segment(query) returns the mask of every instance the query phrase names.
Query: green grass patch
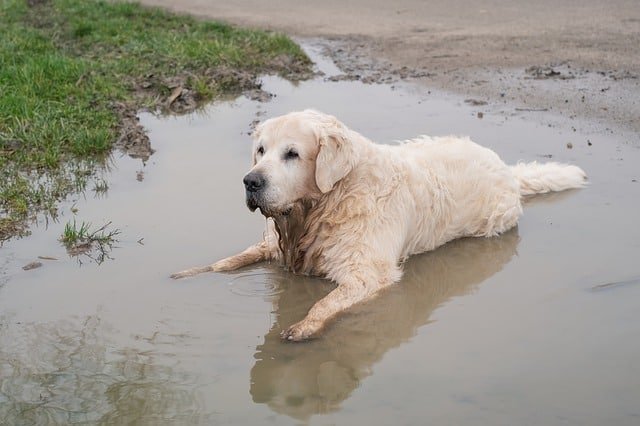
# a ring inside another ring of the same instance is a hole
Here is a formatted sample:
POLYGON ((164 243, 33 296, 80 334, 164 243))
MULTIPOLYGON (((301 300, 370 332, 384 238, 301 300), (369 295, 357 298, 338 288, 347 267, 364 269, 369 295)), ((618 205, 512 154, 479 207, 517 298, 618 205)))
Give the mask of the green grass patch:
MULTIPOLYGON (((145 143, 145 132, 131 130, 135 125, 134 113, 141 108, 171 112, 185 112, 217 97, 256 87, 255 77, 262 73, 274 73, 291 78, 304 78, 310 74, 310 62, 298 46, 283 35, 234 27, 221 23, 204 21, 130 3, 72 0, 31 1, 0 0, 0 241, 25 232, 28 221, 38 212, 54 210, 58 200, 86 185, 87 178, 104 160, 117 142, 126 147, 145 143)), ((142 157, 150 155, 150 151, 142 149, 142 157)))
POLYGON ((111 224, 109 223, 94 230, 93 231, 90 223, 83 222, 78 225, 75 220, 73 222, 69 222, 66 224, 62 234, 60 240, 67 248, 71 248, 90 245, 94 243, 103 244, 112 244, 116 242, 115 237, 121 231, 117 230, 106 231, 106 228, 111 224))
POLYGON ((116 236, 120 234, 120 229, 106 230, 112 224, 110 222, 96 229, 92 229, 92 224, 84 222, 78 224, 75 220, 66 224, 59 241, 66 247, 67 253, 71 256, 77 256, 84 255, 92 259, 98 263, 102 263, 105 259, 110 258, 109 254, 114 244, 118 242, 116 236))

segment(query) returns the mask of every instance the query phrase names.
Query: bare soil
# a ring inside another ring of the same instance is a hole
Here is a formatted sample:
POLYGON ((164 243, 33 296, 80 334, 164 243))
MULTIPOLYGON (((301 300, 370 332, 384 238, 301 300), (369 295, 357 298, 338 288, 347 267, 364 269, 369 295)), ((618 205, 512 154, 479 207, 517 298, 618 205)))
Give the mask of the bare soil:
POLYGON ((244 25, 282 31, 301 37, 321 37, 332 42, 328 50, 345 73, 345 79, 388 82, 398 78, 417 80, 431 87, 461 93, 496 106, 507 105, 526 110, 552 110, 571 118, 580 116, 600 123, 603 131, 614 125, 636 131, 640 129, 640 3, 632 0, 586 0, 582 2, 543 0, 537 2, 488 0, 435 0, 427 2, 417 0, 381 1, 357 0, 346 3, 338 0, 315 2, 238 0, 233 2, 196 0, 176 2, 168 0, 141 0, 144 4, 164 6, 170 9, 244 25))

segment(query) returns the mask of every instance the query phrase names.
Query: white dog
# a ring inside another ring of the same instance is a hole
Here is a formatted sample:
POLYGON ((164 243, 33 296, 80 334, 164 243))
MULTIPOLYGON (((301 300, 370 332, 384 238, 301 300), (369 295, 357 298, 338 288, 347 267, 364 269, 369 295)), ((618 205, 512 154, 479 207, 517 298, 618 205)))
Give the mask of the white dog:
POLYGON ((333 316, 399 280, 402 273, 400 264, 410 255, 434 249, 458 237, 494 237, 515 226, 522 211, 522 196, 585 186, 586 175, 579 167, 555 163, 506 165, 493 151, 476 144, 467 138, 422 136, 396 146, 375 144, 330 116, 310 109, 270 119, 258 126, 254 134, 253 167, 244 178, 247 205, 253 211, 257 208, 271 220, 263 241, 236 255, 207 266, 194 268, 174 274, 175 279, 210 271, 228 271, 269 259, 278 259, 292 272, 325 277, 337 283, 337 288, 313 306, 306 317, 283 332, 283 339, 298 341, 314 336, 333 316))

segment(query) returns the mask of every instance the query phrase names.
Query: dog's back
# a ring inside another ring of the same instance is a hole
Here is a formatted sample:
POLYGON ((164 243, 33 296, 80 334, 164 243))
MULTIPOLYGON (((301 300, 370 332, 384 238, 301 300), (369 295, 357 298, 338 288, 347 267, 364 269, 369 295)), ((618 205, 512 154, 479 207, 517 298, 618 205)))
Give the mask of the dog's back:
POLYGON ((584 185, 585 175, 579 167, 554 163, 542 164, 532 163, 507 166, 494 151, 479 145, 467 138, 453 137, 431 137, 423 136, 396 146, 377 146, 385 153, 381 157, 390 163, 399 162, 402 166, 405 191, 398 191, 398 205, 405 206, 408 226, 405 231, 406 239, 400 258, 405 258, 410 255, 430 250, 456 238, 468 236, 496 236, 515 226, 522 212, 521 197, 525 195, 580 187, 584 185), (409 196, 410 202, 399 199, 409 196))

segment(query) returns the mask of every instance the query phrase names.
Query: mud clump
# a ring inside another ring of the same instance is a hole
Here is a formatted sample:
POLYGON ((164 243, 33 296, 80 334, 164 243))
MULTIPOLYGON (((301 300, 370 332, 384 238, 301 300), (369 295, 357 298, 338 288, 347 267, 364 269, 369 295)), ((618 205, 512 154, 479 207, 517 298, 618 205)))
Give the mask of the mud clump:
POLYGON ((114 144, 114 147, 124 152, 133 158, 141 158, 145 163, 154 151, 151 147, 150 140, 144 128, 139 122, 135 109, 122 103, 114 103, 113 107, 115 111, 121 119, 118 129, 119 136, 114 144))
POLYGON ((310 60, 298 58, 290 55, 280 54, 269 61, 264 70, 267 73, 277 74, 291 81, 299 81, 311 79, 317 75, 312 69, 310 60))
POLYGON ((323 54, 331 58, 343 74, 327 77, 325 81, 360 81, 366 84, 393 84, 401 81, 422 79, 436 77, 435 73, 413 67, 403 66, 398 66, 371 53, 370 48, 372 40, 366 37, 352 37, 348 39, 335 39, 321 47, 323 54))
POLYGON ((253 89, 244 92, 245 96, 251 100, 264 103, 269 101, 277 95, 266 91, 262 89, 253 89))
POLYGON ((465 101, 464 102, 472 106, 480 106, 487 105, 487 103, 486 101, 470 98, 469 99, 465 99, 465 101))
POLYGON ((34 261, 35 262, 31 262, 22 267, 23 270, 27 271, 39 268, 43 266, 42 262, 34 261))
POLYGON ((528 74, 526 78, 530 78, 538 80, 551 79, 558 79, 563 80, 572 79, 576 77, 571 72, 564 74, 551 66, 531 66, 525 69, 525 73, 528 74))

